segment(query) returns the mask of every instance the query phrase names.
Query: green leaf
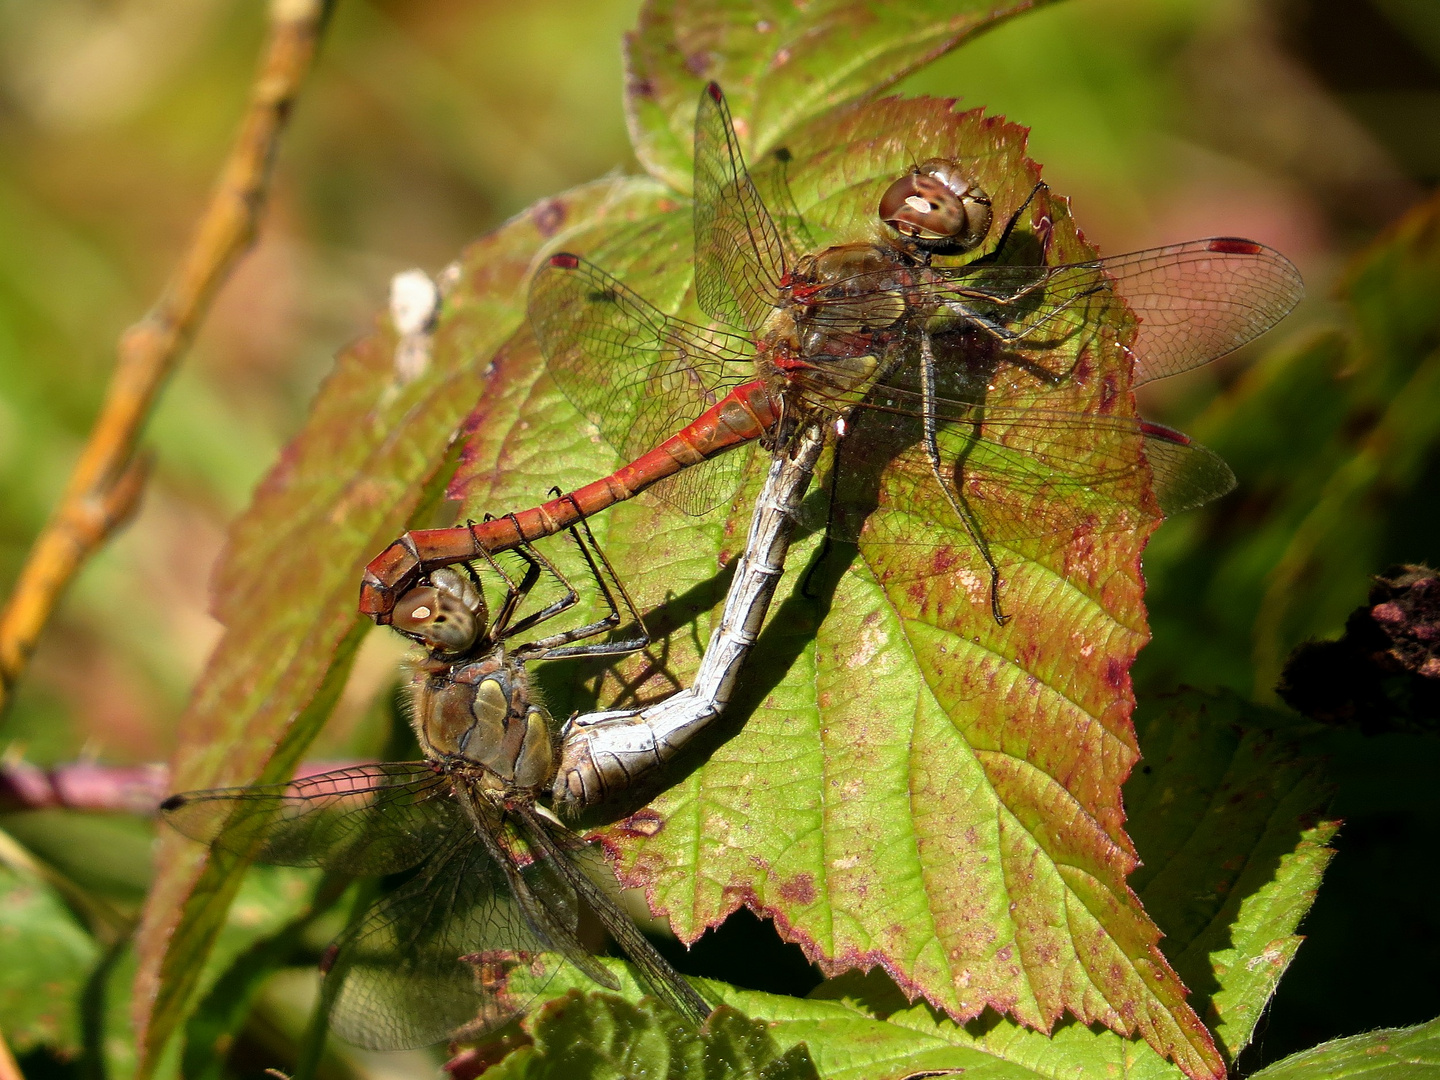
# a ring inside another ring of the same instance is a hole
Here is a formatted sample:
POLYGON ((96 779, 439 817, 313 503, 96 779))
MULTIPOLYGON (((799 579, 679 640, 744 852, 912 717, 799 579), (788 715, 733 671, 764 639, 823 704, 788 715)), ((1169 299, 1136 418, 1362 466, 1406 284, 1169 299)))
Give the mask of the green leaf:
POLYGON ((1440 1074, 1440 1019, 1409 1028, 1382 1030, 1330 1042, 1287 1058, 1252 1075, 1254 1080, 1346 1080, 1350 1078, 1374 1080, 1427 1080, 1440 1074))
POLYGON ((0 1027, 13 1050, 23 1053, 40 1045, 49 1045, 65 1056, 79 1053, 78 1008, 80 993, 101 952, 88 932, 80 925, 57 893, 40 879, 20 875, 6 866, 0 866, 0 1027))
POLYGON ((1143 864, 1129 879, 1150 914, 1167 933, 1162 948, 1197 998, 1192 1003, 1201 1011, 1231 1062, 1250 1041, 1257 1021, 1303 939, 1294 932, 1311 905, 1332 851, 1326 846, 1339 824, 1322 818, 1332 792, 1320 760, 1301 749, 1307 730, 1292 715, 1258 707, 1233 695, 1189 691, 1166 701, 1166 709, 1141 726, 1142 765, 1124 785, 1130 828, 1143 864))
POLYGON ((1267 354, 1200 418, 1191 432, 1231 462, 1240 486, 1225 506, 1190 516, 1163 530, 1145 557, 1156 645, 1142 656, 1137 676, 1144 684, 1219 683, 1262 697, 1270 695, 1289 652, 1305 639, 1338 637, 1348 613, 1365 601, 1370 577, 1395 559, 1433 550, 1433 462, 1440 440, 1440 323, 1433 299, 1440 276, 1440 198, 1419 204, 1351 266, 1343 290, 1351 315, 1343 324, 1267 354))
MULTIPOLYGON (((235 525, 216 580, 217 610, 227 632, 211 657, 185 718, 173 776, 177 790, 287 777, 329 713, 362 635, 354 604, 363 565, 406 527, 467 412, 485 391, 488 358, 522 321, 527 272, 535 251, 574 218, 625 212, 631 201, 650 197, 654 185, 644 181, 603 181, 541 203, 470 247, 444 280, 445 303, 419 374, 397 365, 397 337, 388 325, 344 352, 320 391, 305 426, 257 492, 251 507, 235 525)), ((199 972, 240 877, 233 862, 205 864, 202 850, 175 834, 162 837, 158 873, 136 942, 141 961, 134 994, 144 1050, 142 1078, 188 1011, 199 972)))
MULTIPOLYGON (((275 971, 290 962, 305 932, 320 913, 344 891, 343 879, 322 878, 312 899, 296 911, 292 894, 270 905, 274 912, 296 912, 288 922, 250 941, 217 978, 186 1023, 181 1068, 185 1080, 215 1080, 224 1075, 227 1052, 245 1024, 261 986, 275 971)), ((270 869, 252 879, 252 885, 279 873, 281 882, 293 883, 297 875, 283 870, 270 869)), ((232 915, 244 911, 243 898, 232 909, 232 915)), ((211 962, 224 960, 219 954, 211 962)))
MULTIPOLYGON (((1120 785, 1135 759, 1127 669, 1146 635, 1138 563, 1144 534, 1064 534, 995 546, 1006 575, 1004 602, 1016 617, 1002 630, 990 616, 984 566, 962 535, 913 521, 914 545, 863 547, 843 577, 832 562, 818 568, 819 604, 793 588, 819 547, 815 536, 791 554, 788 584, 728 719, 742 730, 644 814, 605 833, 628 883, 642 886, 683 940, 692 940, 744 902, 776 918, 784 933, 830 970, 883 963, 910 990, 964 1018, 991 1006, 1045 1029, 1067 1012, 1151 1038, 1199 1076, 1220 1069, 1212 1043, 1157 947, 1159 935, 1124 882, 1134 856, 1123 826, 1120 785)), ((1024 130, 932 99, 888 100, 827 116, 790 139, 789 187, 818 245, 868 239, 879 193, 921 153, 972 160, 1002 222, 1031 194, 1037 170, 1023 155, 1024 130)), ((472 518, 525 504, 544 486, 592 479, 619 464, 616 452, 596 443, 548 378, 533 341, 521 334, 496 360, 496 382, 451 488, 472 518)), ((625 687, 644 698, 674 688, 656 672, 686 681, 714 614, 687 626, 723 595, 721 570, 749 518, 753 485, 720 517, 690 527, 644 499, 617 507, 594 525, 610 557, 657 632, 669 634, 664 666, 637 660, 625 687)), ((689 208, 671 203, 620 228, 601 222, 564 240, 667 311, 696 317, 684 251, 689 208)), ((1077 340, 1098 367, 1095 380, 1046 395, 1054 407, 1091 410, 1105 378, 1124 378, 1118 325, 1077 340)), ((1052 258, 1089 258, 1062 203, 1050 205, 1052 258)), ((762 190, 773 180, 769 161, 755 171, 762 190)))
POLYGON ((533 1033, 534 1045, 521 1048, 484 1074, 488 1080, 604 1080, 637 1077, 721 1080, 818 1080, 816 1069, 803 1045, 793 1045, 782 1053, 767 1024, 751 1020, 723 1005, 697 1033, 650 998, 635 1006, 613 995, 572 991, 540 1008, 527 1025, 533 1033))
POLYGON ((956 1073, 970 1080, 1051 1080, 1055 1077, 1123 1076, 1135 1080, 1179 1080, 1184 1074, 1143 1041, 1130 1040, 1102 1028, 1089 1028, 1067 1019, 1050 1035, 1026 1029, 988 1013, 966 1025, 958 1024, 931 1007, 908 1003, 892 982, 876 971, 866 976, 849 974, 822 986, 810 1000, 731 990, 724 999, 738 1009, 769 1019, 777 1041, 802 1040, 825 1080, 900 1080, 917 1075, 956 1073))
POLYGON ((638 29, 627 38, 627 116, 637 157, 650 173, 678 191, 690 191, 693 123, 699 91, 711 79, 720 83, 745 126, 738 131, 749 159, 758 160, 814 120, 856 100, 870 97, 982 32, 1038 4, 1033 0, 998 5, 977 0, 913 0, 906 2, 826 0, 800 5, 772 0, 649 0, 641 10, 638 29))

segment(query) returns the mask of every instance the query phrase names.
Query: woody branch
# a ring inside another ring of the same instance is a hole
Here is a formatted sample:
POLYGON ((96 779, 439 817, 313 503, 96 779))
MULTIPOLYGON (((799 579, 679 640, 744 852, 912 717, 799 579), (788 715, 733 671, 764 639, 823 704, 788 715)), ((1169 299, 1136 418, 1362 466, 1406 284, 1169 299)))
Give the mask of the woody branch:
POLYGON ((190 243, 153 307, 120 337, 116 366, 101 411, 55 510, 34 543, 0 617, 0 711, 7 707, 44 629, 66 588, 86 562, 136 510, 148 472, 148 457, 139 451, 140 434, 165 382, 185 352, 218 290, 255 238, 278 141, 312 63, 332 0, 271 0, 269 32, 242 124, 190 243))

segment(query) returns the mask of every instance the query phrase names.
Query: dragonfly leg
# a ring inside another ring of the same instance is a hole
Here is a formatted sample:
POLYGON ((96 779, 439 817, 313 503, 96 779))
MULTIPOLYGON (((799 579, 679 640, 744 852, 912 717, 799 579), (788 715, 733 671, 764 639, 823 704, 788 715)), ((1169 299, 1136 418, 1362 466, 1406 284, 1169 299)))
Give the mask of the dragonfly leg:
MULTIPOLYGON (((964 497, 946 480, 938 443, 937 424, 934 402, 936 397, 936 362, 928 334, 920 334, 921 362, 921 384, 924 416, 923 423, 923 436, 926 453, 934 476, 947 501, 959 518, 967 533, 989 570, 991 611, 997 624, 1003 626, 1009 621, 1010 616, 1003 614, 999 601, 1000 573, 979 523, 964 497)), ((977 416, 975 424, 981 423, 977 416)))
POLYGON ((838 504, 838 480, 840 472, 840 442, 845 436, 840 435, 836 438, 827 485, 828 489, 826 521, 820 549, 817 555, 812 561, 800 584, 801 595, 810 600, 819 599, 819 593, 813 589, 813 579, 826 562, 835 544, 832 533, 834 509, 838 504))
POLYGON ((496 624, 501 627, 493 633, 497 640, 504 640, 524 632, 574 606, 578 601, 578 594, 566 576, 547 558, 528 542, 517 546, 515 550, 527 563, 527 573, 520 589, 513 590, 506 600, 506 623, 502 624, 497 617, 496 624), (543 572, 548 573, 560 583, 564 590, 562 596, 539 611, 526 616, 512 625, 508 625, 508 617, 528 594, 543 572))
POLYGON ((596 541, 585 519, 581 515, 577 525, 567 530, 576 544, 608 608, 607 614, 598 620, 525 645, 515 651, 517 658, 546 660, 572 656, 621 655, 645 648, 652 640, 636 605, 596 541), (615 598, 618 591, 626 611, 638 626, 638 635, 626 639, 581 645, 569 644, 616 629, 622 622, 620 605, 615 598))
MULTIPOLYGON (((526 572, 518 585, 511 576, 494 558, 491 552, 482 548, 479 554, 495 574, 505 583, 506 591, 505 598, 491 624, 490 633, 494 640, 501 640, 516 631, 509 626, 516 610, 533 588, 540 576, 540 564, 529 549, 529 545, 522 542, 516 549, 518 555, 526 564, 526 572)), ((480 583, 473 567, 467 563, 467 567, 478 589, 480 583)), ((467 526, 473 529, 473 522, 467 526)))
POLYGON ((1031 191, 1019 207, 1009 218, 994 248, 988 253, 965 265, 970 266, 997 262, 1000 255, 1006 248, 1013 233, 1019 222, 1039 194, 1043 191, 1048 192, 1048 184, 1041 179, 1033 186, 1031 191))
MULTIPOLYGON (((947 300, 940 306, 946 314, 962 321, 965 325, 982 331, 1006 346, 1017 346, 1025 342, 1036 351, 1051 352, 1059 349, 1066 338, 1080 332, 1081 327, 1077 326, 1043 341, 1035 341, 1035 333, 1086 299, 1109 290, 1109 286, 1102 281, 1053 306, 1038 319, 1017 329, 1006 326, 971 306, 966 300, 991 305, 1003 309, 1022 300, 1044 286, 1043 278, 1003 297, 961 288, 953 290, 961 299, 947 300)), ((1049 386, 1059 386, 1071 376, 1079 359, 1078 354, 1067 369, 1057 372, 1008 351, 1003 360, 1049 386)))

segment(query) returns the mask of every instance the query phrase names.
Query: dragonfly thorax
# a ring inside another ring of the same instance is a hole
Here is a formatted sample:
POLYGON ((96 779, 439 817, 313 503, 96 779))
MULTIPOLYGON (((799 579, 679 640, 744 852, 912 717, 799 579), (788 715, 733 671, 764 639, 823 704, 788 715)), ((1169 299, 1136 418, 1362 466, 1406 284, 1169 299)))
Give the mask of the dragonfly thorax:
POLYGON ((810 340, 818 330, 828 337, 851 334, 866 336, 888 329, 907 315, 904 288, 914 283, 913 268, 888 251, 868 242, 830 247, 799 260, 782 293, 785 305, 790 309, 804 351, 809 355, 816 344, 810 340))
POLYGON ((413 706, 412 724, 426 757, 444 762, 463 762, 483 766, 495 779, 497 788, 531 790, 547 786, 556 772, 549 713, 533 699, 523 666, 507 658, 499 648, 490 657, 443 670, 419 669, 411 687, 413 706))

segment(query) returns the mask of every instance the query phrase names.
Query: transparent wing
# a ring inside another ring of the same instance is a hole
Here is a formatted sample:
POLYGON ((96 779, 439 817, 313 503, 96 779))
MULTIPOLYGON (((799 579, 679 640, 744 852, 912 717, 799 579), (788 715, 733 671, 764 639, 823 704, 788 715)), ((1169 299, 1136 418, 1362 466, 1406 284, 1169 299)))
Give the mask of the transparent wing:
POLYGON ((576 936, 579 904, 564 876, 545 858, 516 857, 506 838, 477 835, 460 822, 411 880, 376 904, 360 923, 337 942, 327 979, 327 992, 332 994, 331 1026, 342 1038, 366 1048, 387 1050, 420 1047, 449 1038, 477 1038, 525 1012, 566 960, 609 989, 619 989, 615 979, 583 947, 576 936))
POLYGON ((449 830, 458 813, 448 779, 427 762, 373 764, 331 771, 282 784, 193 791, 171 796, 160 805, 161 815, 170 825, 191 838, 271 864, 320 867, 361 877, 393 873, 417 865, 449 830))
MULTIPOLYGON (((634 458, 655 447, 701 415, 753 372, 753 350, 747 340, 722 332, 708 330, 665 315, 608 274, 577 256, 562 253, 551 258, 537 273, 530 288, 529 317, 551 374, 567 397, 624 457, 634 458)), ((702 513, 729 499, 738 484, 743 463, 732 456, 713 459, 699 476, 664 493, 687 512, 702 513)))
MULTIPOLYGON (((1237 349, 1274 326, 1292 310, 1303 294, 1303 283, 1296 267, 1275 250, 1253 241, 1233 238, 1210 238, 1081 263, 1046 266, 985 265, 926 269, 906 291, 911 305, 965 322, 989 333, 1006 346, 1036 352, 1035 361, 1058 378, 1065 375, 1046 354, 1059 349, 1075 334, 1132 310, 1139 322, 1134 348, 1134 386, 1193 369, 1237 349)), ((853 322, 854 294, 866 295, 867 277, 877 290, 893 289, 892 274, 859 275, 813 300, 816 321, 825 322, 827 305, 837 326, 853 322)))
POLYGON ((932 411, 937 468, 926 446, 924 415, 916 398, 884 386, 852 414, 847 433, 836 449, 835 503, 826 510, 835 536, 872 543, 936 544, 937 532, 965 539, 968 521, 988 544, 1059 534, 1099 533, 1138 528, 1219 497, 1234 488, 1234 476, 1221 458, 1179 433, 1141 420, 1041 409, 940 402, 932 411))
POLYGON ((702 309, 712 317, 738 329, 753 333, 762 326, 780 297, 780 284, 786 273, 786 259, 781 237, 745 166, 728 108, 718 85, 712 82, 702 91, 695 124, 694 219, 696 296, 702 309))
POLYGON ((711 1012, 710 1006, 664 959, 643 935, 630 917, 620 908, 607 890, 585 873, 574 851, 581 841, 549 824, 533 810, 522 810, 524 822, 537 848, 546 851, 554 865, 562 871, 567 881, 596 915, 636 969, 645 985, 680 1015, 698 1026, 711 1012))

